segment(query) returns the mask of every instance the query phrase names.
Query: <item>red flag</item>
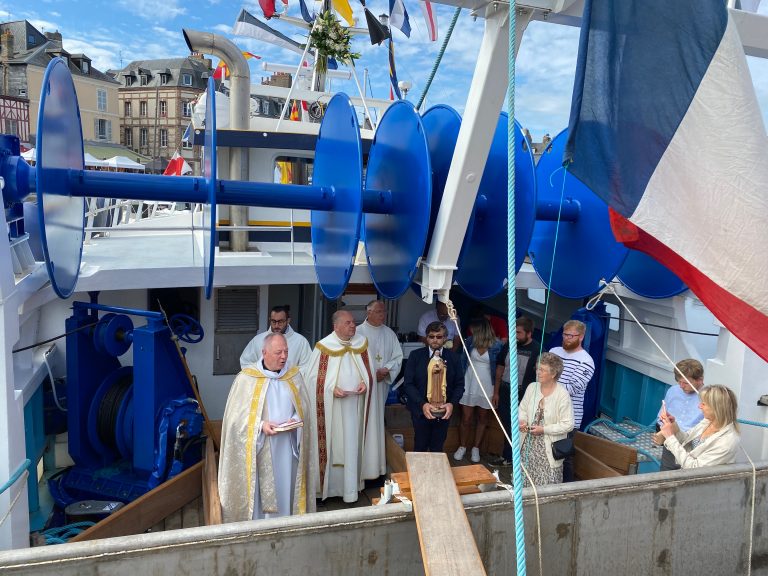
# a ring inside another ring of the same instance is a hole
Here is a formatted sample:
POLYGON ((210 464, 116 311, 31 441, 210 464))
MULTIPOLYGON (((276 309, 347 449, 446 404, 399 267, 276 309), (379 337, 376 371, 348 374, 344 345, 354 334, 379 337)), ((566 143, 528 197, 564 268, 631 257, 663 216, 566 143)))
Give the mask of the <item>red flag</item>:
POLYGON ((294 100, 291 109, 289 119, 293 121, 299 121, 300 119, 299 111, 297 103, 298 102, 294 100))
POLYGON ((186 161, 180 154, 178 150, 175 151, 166 168, 162 175, 176 175, 178 176, 192 173, 192 169, 186 161))
POLYGON ((276 12, 275 4, 275 0, 259 0, 259 4, 263 12, 265 18, 270 19, 276 12))

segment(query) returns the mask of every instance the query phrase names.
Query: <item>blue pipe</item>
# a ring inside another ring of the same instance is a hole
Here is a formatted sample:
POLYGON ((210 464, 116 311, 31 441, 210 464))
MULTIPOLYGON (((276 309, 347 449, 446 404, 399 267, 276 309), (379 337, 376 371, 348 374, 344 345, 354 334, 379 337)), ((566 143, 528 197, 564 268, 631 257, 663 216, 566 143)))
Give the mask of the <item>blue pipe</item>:
POLYGON ((159 312, 111 306, 87 302, 75 301, 73 304, 73 309, 81 309, 96 310, 121 314, 145 317, 158 320, 163 320, 164 318, 163 314, 159 312))

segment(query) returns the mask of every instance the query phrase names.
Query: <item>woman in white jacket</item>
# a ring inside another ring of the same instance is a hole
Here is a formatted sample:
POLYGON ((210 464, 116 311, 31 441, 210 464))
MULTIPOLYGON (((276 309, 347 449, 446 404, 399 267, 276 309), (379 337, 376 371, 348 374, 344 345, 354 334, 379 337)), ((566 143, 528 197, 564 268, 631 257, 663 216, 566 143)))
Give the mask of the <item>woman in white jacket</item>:
POLYGON ((722 464, 734 463, 740 439, 736 422, 737 402, 734 394, 729 388, 719 385, 712 385, 701 389, 699 407, 704 415, 704 419, 686 433, 681 432, 675 421, 675 417, 663 408, 661 418, 662 424, 660 432, 665 436, 664 445, 674 456, 681 468, 686 469, 722 464))
MULTIPOLYGON (((562 470, 563 460, 555 460, 552 450, 552 443, 565 437, 574 428, 574 416, 570 395, 557 381, 563 370, 563 363, 561 357, 548 352, 540 354, 537 369, 537 382, 529 385, 520 404, 520 429, 522 433, 521 446, 521 458, 524 465, 536 486, 562 482, 562 470)), ((530 485, 527 476, 524 484, 530 485)))

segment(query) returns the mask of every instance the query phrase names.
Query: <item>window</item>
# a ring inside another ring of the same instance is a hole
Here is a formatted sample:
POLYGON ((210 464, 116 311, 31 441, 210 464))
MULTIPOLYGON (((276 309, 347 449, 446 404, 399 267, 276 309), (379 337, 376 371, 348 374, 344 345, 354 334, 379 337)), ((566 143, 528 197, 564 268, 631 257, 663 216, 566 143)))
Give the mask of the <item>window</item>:
POLYGON ((95 119, 95 125, 94 127, 95 137, 97 140, 108 141, 112 141, 111 125, 111 121, 103 119, 95 119))
POLYGON ((192 86, 192 75, 190 74, 183 74, 182 77, 182 84, 185 86, 192 86))
POLYGON ((142 116, 147 116, 147 101, 140 101, 140 106, 139 115, 142 116))
POLYGON ((141 86, 145 86, 149 84, 148 83, 149 77, 146 75, 141 75, 140 78, 140 84, 141 86))
POLYGON ((17 136, 19 135, 18 128, 18 120, 12 119, 5 119, 5 128, 4 133, 10 135, 17 136))
POLYGON ((89 72, 89 64, 87 61, 83 61, 81 66, 81 70, 84 74, 88 74, 89 72))
POLYGON ((133 145, 133 133, 131 128, 126 128, 124 132, 124 141, 125 146, 130 147, 134 146, 133 145))
POLYGON ((164 148, 168 147, 168 130, 166 129, 161 129, 159 130, 160 142, 160 146, 164 148))
POLYGON ((99 111, 107 111, 107 94, 106 90, 98 89, 97 92, 97 107, 99 111))
POLYGON ((159 100, 159 116, 164 117, 168 116, 167 115, 167 101, 163 100, 159 100))
POLYGON ((125 79, 125 83, 126 87, 129 87, 133 85, 134 81, 134 77, 132 76, 126 76, 125 79))
POLYGON ((169 74, 161 74, 160 77, 160 84, 163 85, 167 85, 167 84, 169 80, 169 74))
POLYGON ((35 46, 37 42, 37 40, 35 36, 30 34, 28 37, 28 44, 31 46, 35 46))
POLYGON ((190 149, 190 151, 193 147, 193 145, 191 141, 189 140, 185 140, 187 141, 182 141, 182 149, 190 149))
POLYGON ((124 104, 124 116, 127 117, 131 117, 132 115, 132 102, 130 101, 125 101, 124 104))
POLYGON ((183 101, 182 104, 182 110, 183 116, 188 118, 192 116, 192 113, 193 105, 191 101, 183 101))
POLYGON ((19 89, 19 96, 22 97, 26 97, 27 95, 27 89, 19 89))
POLYGON ((145 128, 141 128, 140 131, 140 146, 145 147, 148 145, 148 130, 145 128))

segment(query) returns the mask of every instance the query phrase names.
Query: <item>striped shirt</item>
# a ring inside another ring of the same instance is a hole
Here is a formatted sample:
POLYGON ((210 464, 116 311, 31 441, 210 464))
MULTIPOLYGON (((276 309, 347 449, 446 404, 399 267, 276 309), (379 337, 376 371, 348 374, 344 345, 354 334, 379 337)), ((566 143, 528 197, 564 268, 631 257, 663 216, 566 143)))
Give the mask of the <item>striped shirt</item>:
POLYGON ((584 398, 587 386, 593 375, 595 369, 593 360, 587 351, 582 348, 574 352, 567 352, 561 347, 555 347, 549 351, 562 358, 564 366, 563 372, 558 381, 570 394, 574 412, 574 430, 579 429, 582 419, 584 398))

